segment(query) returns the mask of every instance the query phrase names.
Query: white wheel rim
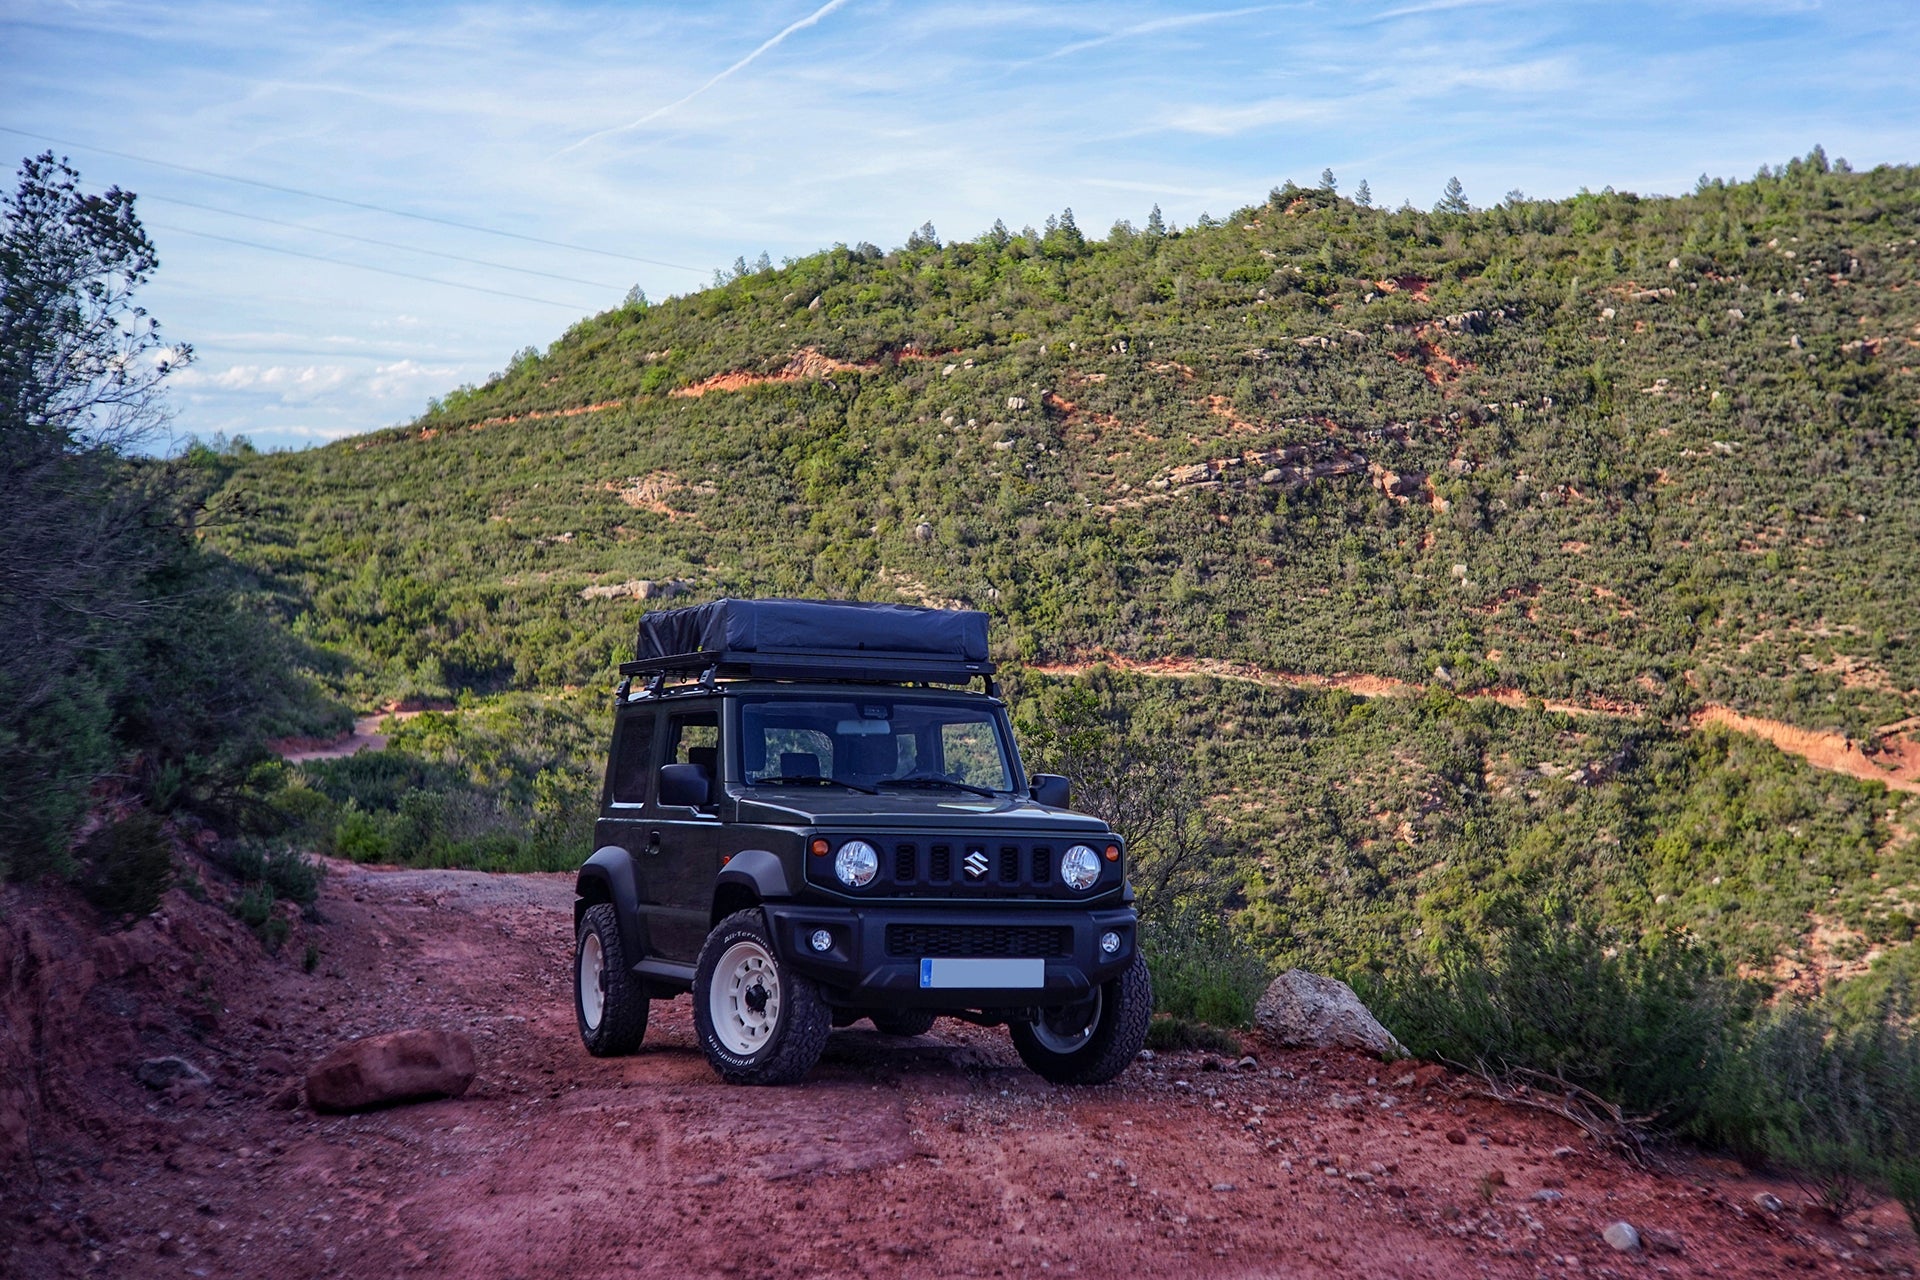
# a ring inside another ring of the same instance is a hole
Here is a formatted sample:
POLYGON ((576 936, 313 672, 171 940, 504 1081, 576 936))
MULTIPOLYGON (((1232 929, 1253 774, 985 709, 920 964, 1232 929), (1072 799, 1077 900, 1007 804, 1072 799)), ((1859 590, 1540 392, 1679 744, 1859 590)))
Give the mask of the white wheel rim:
POLYGON ((725 950, 716 966, 709 994, 709 1012, 715 1036, 726 1050, 741 1057, 751 1057, 769 1042, 781 1014, 781 985, 775 961, 767 949, 755 941, 740 941, 725 950))
POLYGON ((588 1030, 596 1030, 601 1022, 605 1005, 604 951, 597 934, 588 931, 579 949, 577 987, 581 1018, 588 1030))
POLYGON ((1047 1024, 1050 1011, 1044 1011, 1031 1025, 1036 1040, 1051 1052, 1065 1055, 1081 1050, 1089 1041, 1103 1011, 1104 992, 1096 987, 1090 1013, 1084 1027, 1074 1030, 1059 1030, 1047 1024))

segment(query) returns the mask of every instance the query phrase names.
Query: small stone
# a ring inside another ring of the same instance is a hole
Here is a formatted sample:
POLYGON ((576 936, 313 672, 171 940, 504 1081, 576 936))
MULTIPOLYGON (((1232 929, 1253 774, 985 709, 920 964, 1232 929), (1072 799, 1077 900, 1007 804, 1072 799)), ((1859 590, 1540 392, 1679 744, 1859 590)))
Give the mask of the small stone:
POLYGON ((1363 1171, 1355 1171, 1347 1174, 1346 1179, 1350 1182, 1362 1184, 1370 1184, 1375 1180, 1371 1173, 1363 1171))
POLYGON ((1784 1208, 1784 1202, 1771 1193, 1762 1191, 1755 1194, 1752 1198, 1752 1203, 1762 1211, 1772 1214, 1781 1212, 1784 1208))
POLYGON ((1651 1252, 1660 1252, 1678 1255, 1685 1252, 1685 1244, 1683 1238, 1676 1233, 1657 1229, 1648 1229, 1642 1233, 1642 1244, 1651 1252))
POLYGON ((1465 1145, 1467 1141, 1467 1135, 1461 1129, 1453 1129, 1448 1131, 1445 1136, 1448 1143, 1455 1145, 1465 1145))
POLYGON ((1155 1060, 1155 1053, 1152 1049, 1143 1049, 1139 1051, 1138 1057, 1140 1061, 1150 1062, 1155 1060))
POLYGON ((727 1175, 722 1172, 715 1171, 700 1175, 690 1180, 690 1185, 703 1187, 720 1185, 726 1181, 727 1175))
POLYGON ((1547 1204, 1556 1203, 1564 1199, 1563 1192, 1551 1189, 1543 1189, 1535 1191, 1530 1198, 1534 1201, 1547 1204))
POLYGON ((1239 1059, 1234 1065, 1236 1069, 1241 1070, 1253 1069, 1258 1067, 1258 1061, 1253 1055, 1246 1055, 1239 1059))
POLYGON ((1870 1238, 1863 1233, 1852 1233, 1849 1238, 1856 1247, 1863 1249, 1870 1248, 1872 1243, 1870 1238))
POLYGON ((1211 1190, 1217 1193, 1230 1193, 1238 1190, 1237 1185, 1229 1182, 1213 1183, 1211 1190))
POLYGON ((1576 1149, 1569 1146, 1560 1146, 1552 1150, 1552 1156, 1556 1158, 1567 1158, 1577 1155, 1576 1149))
POLYGON ((1624 1253, 1637 1251, 1640 1247, 1640 1236, 1636 1229, 1629 1223, 1617 1220, 1602 1231, 1602 1239, 1615 1250, 1624 1253))

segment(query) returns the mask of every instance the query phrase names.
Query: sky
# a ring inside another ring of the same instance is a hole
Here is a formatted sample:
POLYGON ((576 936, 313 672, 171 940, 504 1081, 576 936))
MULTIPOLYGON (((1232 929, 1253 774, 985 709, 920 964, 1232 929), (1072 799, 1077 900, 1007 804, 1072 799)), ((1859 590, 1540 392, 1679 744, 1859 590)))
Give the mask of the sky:
POLYGON ((1255 203, 1285 180, 1311 186, 1328 167, 1347 193, 1365 179, 1377 203, 1431 206, 1454 175, 1475 205, 1603 188, 1681 194, 1701 175, 1742 178, 1820 145, 1857 167, 1920 162, 1920 6, 1901 0, 1614 0, 1365 0, 1254 4, 966 0, 775 0, 729 4, 219 0, 0 0, 0 138, 18 158, 50 149, 71 159, 89 189, 131 189, 162 262, 139 299, 195 360, 169 378, 173 439, 247 436, 259 448, 300 448, 413 419, 433 396, 486 377, 639 287, 655 300, 700 289, 737 259, 800 257, 838 242, 896 246, 929 220, 944 239, 976 237, 999 217, 1016 230, 1068 207, 1089 236, 1158 207, 1178 226, 1255 203))

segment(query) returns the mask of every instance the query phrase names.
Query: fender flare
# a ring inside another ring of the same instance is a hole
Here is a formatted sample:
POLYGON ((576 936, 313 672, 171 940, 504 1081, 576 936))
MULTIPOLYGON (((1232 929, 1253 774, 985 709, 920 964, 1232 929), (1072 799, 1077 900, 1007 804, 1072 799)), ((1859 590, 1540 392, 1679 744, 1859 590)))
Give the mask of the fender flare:
POLYGON ((777 855, 763 849, 748 849, 733 855, 716 879, 716 898, 727 885, 747 888, 760 902, 790 898, 793 893, 784 864, 777 855))
POLYGON ((638 888, 632 856, 626 849, 616 846, 606 846, 597 850, 580 868, 576 878, 576 900, 573 908, 576 933, 589 900, 608 900, 614 906, 623 949, 630 964, 648 955, 646 926, 640 908, 638 888))

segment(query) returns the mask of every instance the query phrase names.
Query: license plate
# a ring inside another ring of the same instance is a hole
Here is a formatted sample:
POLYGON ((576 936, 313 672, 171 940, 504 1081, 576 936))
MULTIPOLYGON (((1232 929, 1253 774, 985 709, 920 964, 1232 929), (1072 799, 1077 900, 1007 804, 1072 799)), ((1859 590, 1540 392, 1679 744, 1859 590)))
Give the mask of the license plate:
POLYGON ((1045 986, 1045 960, 1036 958, 923 958, 920 967, 920 987, 924 989, 947 988, 1038 988, 1045 986))

